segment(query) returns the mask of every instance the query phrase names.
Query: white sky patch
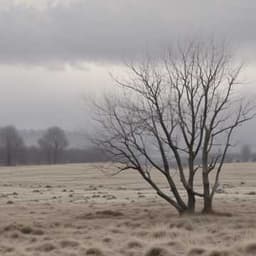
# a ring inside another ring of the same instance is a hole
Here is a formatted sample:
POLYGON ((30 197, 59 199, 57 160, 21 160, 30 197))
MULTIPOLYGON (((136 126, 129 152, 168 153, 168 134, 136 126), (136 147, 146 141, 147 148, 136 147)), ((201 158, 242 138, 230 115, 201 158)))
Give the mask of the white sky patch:
POLYGON ((37 67, 16 65, 16 66, 0 65, 0 90, 1 88, 0 100, 1 104, 0 113, 1 124, 13 124, 20 128, 45 128, 51 125, 58 125, 71 130, 81 129, 87 126, 88 120, 88 109, 85 101, 87 97, 92 98, 101 92, 109 90, 109 86, 112 83, 106 66, 102 66, 89 63, 85 63, 83 69, 68 65, 58 69, 51 69, 43 67, 37 67))
POLYGON ((3 9, 8 9, 15 6, 23 6, 31 8, 34 8, 38 10, 44 10, 50 7, 55 7, 59 5, 63 6, 67 6, 67 8, 70 4, 80 1, 78 0, 0 0, 0 8, 3 9))

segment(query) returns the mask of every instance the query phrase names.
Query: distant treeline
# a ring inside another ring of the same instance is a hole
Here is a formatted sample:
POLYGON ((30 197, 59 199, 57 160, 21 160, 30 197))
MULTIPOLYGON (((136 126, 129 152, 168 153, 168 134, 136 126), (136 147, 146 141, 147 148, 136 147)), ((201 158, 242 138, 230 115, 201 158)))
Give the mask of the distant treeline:
POLYGON ((72 163, 95 162, 100 162, 109 160, 102 150, 95 148, 97 147, 90 146, 84 149, 78 148, 70 147, 66 134, 64 130, 58 127, 51 127, 46 130, 38 140, 36 145, 26 145, 25 141, 18 130, 13 126, 8 126, 0 128, 0 165, 4 166, 21 165, 53 164, 72 163))
MULTIPOLYGON (((44 131, 38 139, 36 145, 27 145, 20 133, 14 126, 7 126, 0 128, 0 165, 4 166, 21 165, 59 164, 70 163, 102 162, 107 161, 115 161, 118 159, 112 159, 104 152, 100 149, 89 145, 86 149, 70 146, 68 139, 64 130, 59 127, 51 127, 44 131)), ((229 153, 226 158, 225 162, 241 162, 256 161, 256 154, 252 152, 250 145, 243 145, 238 153, 229 153)), ((185 160, 182 164, 186 165, 185 160)))
POLYGON ((77 163, 98 162, 102 162, 110 160, 102 151, 96 148, 92 147, 87 149, 71 148, 64 149, 62 153, 59 155, 58 159, 54 162, 37 146, 29 146, 25 147, 17 153, 15 157, 10 164, 6 163, 6 158, 4 157, 5 153, 3 148, 0 148, 0 165, 30 165, 51 164, 77 163))

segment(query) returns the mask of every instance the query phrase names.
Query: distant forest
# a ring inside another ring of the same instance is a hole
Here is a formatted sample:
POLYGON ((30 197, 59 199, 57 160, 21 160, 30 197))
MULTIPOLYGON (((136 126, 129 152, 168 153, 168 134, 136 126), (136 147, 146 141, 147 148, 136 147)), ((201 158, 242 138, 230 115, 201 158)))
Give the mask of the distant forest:
POLYGON ((58 127, 51 127, 44 131, 42 130, 38 131, 34 130, 19 130, 13 126, 8 126, 0 128, 0 165, 4 166, 23 165, 57 164, 70 163, 100 162, 109 160, 102 150, 96 148, 90 143, 86 135, 80 132, 67 132, 58 127))
MULTIPOLYGON (((65 131, 59 127, 50 127, 45 130, 19 130, 13 126, 0 127, 0 166, 27 165, 57 164, 74 163, 102 162, 111 161, 118 161, 118 159, 112 159, 103 151, 92 144, 84 133, 80 132, 69 132, 65 131)), ((226 158, 226 162, 243 162, 256 161, 256 153, 254 153, 249 145, 244 145, 235 153, 229 153, 226 158)), ((185 160, 184 163, 186 165, 185 160)))

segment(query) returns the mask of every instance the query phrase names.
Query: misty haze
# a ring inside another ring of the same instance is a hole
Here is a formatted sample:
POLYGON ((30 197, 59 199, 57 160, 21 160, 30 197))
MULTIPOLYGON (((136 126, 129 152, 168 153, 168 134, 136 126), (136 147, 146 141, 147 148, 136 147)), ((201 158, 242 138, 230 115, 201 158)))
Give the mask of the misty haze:
POLYGON ((0 131, 0 255, 13 256, 110 256, 200 256, 256 256, 256 76, 256 36, 253 30, 256 25, 256 2, 248 0, 226 1, 128 0, 0 0, 0 131))

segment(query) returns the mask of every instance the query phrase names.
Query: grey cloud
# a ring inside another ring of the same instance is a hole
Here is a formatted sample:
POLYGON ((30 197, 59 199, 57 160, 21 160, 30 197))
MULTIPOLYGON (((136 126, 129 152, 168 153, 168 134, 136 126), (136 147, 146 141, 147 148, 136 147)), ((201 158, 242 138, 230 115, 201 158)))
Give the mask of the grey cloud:
POLYGON ((22 65, 0 65, 0 90, 1 88, 0 100, 1 104, 0 113, 1 126, 12 124, 20 128, 30 128, 41 129, 50 126, 57 125, 70 130, 82 128, 86 130, 90 129, 89 114, 90 112, 88 104, 86 102, 87 97, 90 99, 97 96, 102 91, 107 90, 110 85, 110 80, 109 75, 104 66, 88 64, 86 71, 76 66, 67 66, 63 69, 57 69, 55 68, 50 70, 44 67, 38 67, 22 65))
POLYGON ((256 24, 256 17, 254 13, 256 2, 249 0, 238 1, 228 0, 224 1, 218 0, 211 1, 201 0, 190 1, 180 0, 139 0, 109 0, 105 1, 99 0, 77 0, 67 5, 57 4, 40 10, 20 4, 0 9, 0 63, 38 63, 57 62, 104 61, 114 61, 135 56, 143 51, 157 51, 180 39, 198 36, 212 36, 231 40, 240 47, 252 48, 256 38, 252 32, 256 24))

